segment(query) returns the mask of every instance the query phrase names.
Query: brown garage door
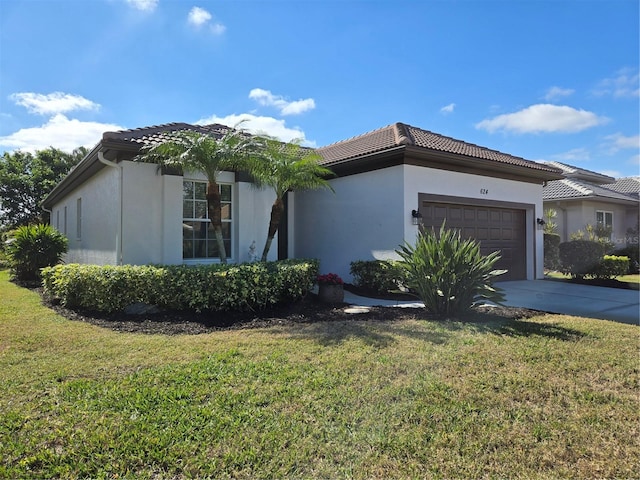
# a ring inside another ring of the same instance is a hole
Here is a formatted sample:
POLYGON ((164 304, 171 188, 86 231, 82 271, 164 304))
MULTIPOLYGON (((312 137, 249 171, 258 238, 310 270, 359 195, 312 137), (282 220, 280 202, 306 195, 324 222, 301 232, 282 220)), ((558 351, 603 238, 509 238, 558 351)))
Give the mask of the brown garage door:
POLYGON ((496 263, 496 268, 509 270, 506 274, 501 276, 496 280, 517 280, 526 279, 525 210, 441 203, 424 201, 420 209, 425 227, 432 227, 439 229, 445 219, 447 228, 460 229, 463 237, 476 239, 480 242, 481 252, 485 255, 495 251, 500 251, 502 258, 496 263))

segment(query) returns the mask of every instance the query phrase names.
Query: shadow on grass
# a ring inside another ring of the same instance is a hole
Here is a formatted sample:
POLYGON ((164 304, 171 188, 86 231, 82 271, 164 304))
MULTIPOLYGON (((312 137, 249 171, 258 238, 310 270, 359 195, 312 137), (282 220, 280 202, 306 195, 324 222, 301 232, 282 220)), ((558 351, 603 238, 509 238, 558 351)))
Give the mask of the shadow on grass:
POLYGON ((561 326, 557 324, 544 323, 532 321, 528 318, 522 318, 518 319, 499 317, 488 315, 486 319, 467 322, 447 322, 448 327, 452 330, 459 330, 463 328, 471 328, 479 333, 490 334, 513 337, 530 337, 534 336, 543 337, 572 342, 588 336, 587 333, 574 329, 561 326))
POLYGON ((517 337, 529 337, 533 336, 550 338, 570 342, 577 341, 588 335, 581 331, 554 324, 538 322, 525 318, 518 319, 501 317, 489 314, 475 314, 473 319, 461 320, 439 320, 431 318, 422 318, 418 315, 414 318, 402 318, 394 320, 379 320, 374 317, 359 319, 312 323, 294 331, 283 328, 279 333, 295 339, 310 339, 324 346, 334 346, 355 339, 375 348, 382 348, 392 345, 400 336, 436 345, 445 344, 458 332, 465 330, 483 334, 517 337), (418 323, 410 323, 401 320, 413 320, 418 323))

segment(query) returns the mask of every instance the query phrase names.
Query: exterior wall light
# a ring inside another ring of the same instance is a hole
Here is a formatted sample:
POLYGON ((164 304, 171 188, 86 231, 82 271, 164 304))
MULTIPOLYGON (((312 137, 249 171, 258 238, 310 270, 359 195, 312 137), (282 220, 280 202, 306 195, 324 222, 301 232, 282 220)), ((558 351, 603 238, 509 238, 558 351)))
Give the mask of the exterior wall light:
POLYGON ((540 229, 544 228, 544 225, 546 225, 546 221, 541 218, 537 218, 536 221, 536 223, 538 227, 538 229, 540 229))
POLYGON ((412 220, 412 224, 414 225, 418 225, 422 223, 422 214, 418 211, 414 209, 414 210, 411 211, 412 220))

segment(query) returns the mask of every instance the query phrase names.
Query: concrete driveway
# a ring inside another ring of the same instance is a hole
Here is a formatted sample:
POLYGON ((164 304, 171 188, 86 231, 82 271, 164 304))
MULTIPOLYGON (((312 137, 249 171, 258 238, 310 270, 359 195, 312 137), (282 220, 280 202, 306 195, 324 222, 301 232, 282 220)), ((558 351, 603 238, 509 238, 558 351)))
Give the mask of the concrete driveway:
POLYGON ((640 291, 600 287, 548 280, 535 280, 531 281, 511 281, 495 283, 506 292, 506 305, 530 308, 543 311, 585 317, 603 319, 638 325, 640 324, 640 291))
MULTIPOLYGON (((640 325, 640 291, 590 286, 550 280, 527 280, 523 281, 508 281, 495 284, 505 291, 506 300, 505 304, 509 306, 522 307, 548 312, 584 317, 611 320, 631 324, 640 325)), ((408 301, 394 301, 382 300, 360 297, 345 291, 345 302, 352 305, 365 306, 423 307, 423 303, 408 301)))

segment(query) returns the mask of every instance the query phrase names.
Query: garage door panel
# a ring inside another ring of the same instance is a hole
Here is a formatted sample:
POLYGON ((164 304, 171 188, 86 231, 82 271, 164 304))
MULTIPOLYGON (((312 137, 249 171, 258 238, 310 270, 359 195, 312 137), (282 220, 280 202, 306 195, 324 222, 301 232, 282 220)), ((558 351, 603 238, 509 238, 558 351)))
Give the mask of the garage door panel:
POLYGON ((463 209, 461 208, 452 208, 450 209, 449 210, 449 217, 452 221, 453 222, 458 221, 463 219, 463 209))
POLYGON ((438 230, 444 220, 448 228, 458 229, 464 238, 472 238, 479 241, 481 253, 487 255, 495 251, 499 251, 501 256, 494 268, 508 270, 507 274, 497 277, 502 280, 526 279, 525 211, 516 209, 437 203, 424 201, 421 207, 424 227, 438 230))
POLYGON ((467 221, 475 221, 476 217, 476 210, 467 208, 465 208, 464 211, 464 220, 467 221))

